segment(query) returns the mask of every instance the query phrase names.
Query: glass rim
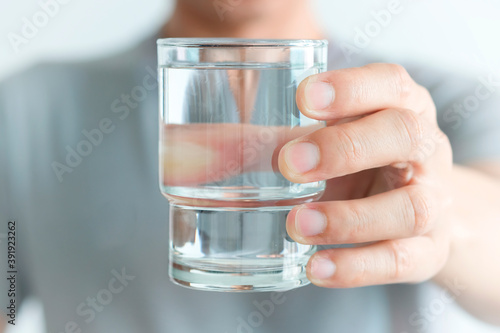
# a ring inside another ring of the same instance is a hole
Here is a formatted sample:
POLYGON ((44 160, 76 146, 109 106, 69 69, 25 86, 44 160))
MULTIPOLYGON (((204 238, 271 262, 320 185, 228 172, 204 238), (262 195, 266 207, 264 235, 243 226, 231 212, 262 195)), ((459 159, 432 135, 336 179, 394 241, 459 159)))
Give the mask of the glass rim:
POLYGON ((322 39, 315 40, 313 39, 255 39, 233 38, 163 38, 157 40, 157 46, 197 48, 219 47, 234 48, 257 47, 277 48, 282 47, 320 47, 328 45, 328 40, 322 39))

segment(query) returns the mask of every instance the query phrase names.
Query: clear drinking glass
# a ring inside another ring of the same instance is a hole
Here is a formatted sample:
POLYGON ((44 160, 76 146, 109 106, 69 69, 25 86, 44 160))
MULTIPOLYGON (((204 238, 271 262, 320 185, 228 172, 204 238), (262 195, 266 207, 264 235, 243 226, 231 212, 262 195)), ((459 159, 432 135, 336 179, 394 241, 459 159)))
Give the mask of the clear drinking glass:
POLYGON ((326 70, 327 41, 319 40, 172 39, 158 39, 158 49, 160 88, 160 189, 170 202, 170 256, 169 275, 175 283, 197 289, 225 291, 268 291, 287 290, 309 283, 305 274, 305 265, 316 247, 297 243, 288 237, 286 230, 286 217, 292 206, 318 199, 324 190, 325 182, 301 184, 292 183, 283 177, 278 170, 277 159, 281 147, 287 142, 325 126, 324 122, 313 120, 301 114, 296 105, 296 90, 300 82, 306 77, 326 70))

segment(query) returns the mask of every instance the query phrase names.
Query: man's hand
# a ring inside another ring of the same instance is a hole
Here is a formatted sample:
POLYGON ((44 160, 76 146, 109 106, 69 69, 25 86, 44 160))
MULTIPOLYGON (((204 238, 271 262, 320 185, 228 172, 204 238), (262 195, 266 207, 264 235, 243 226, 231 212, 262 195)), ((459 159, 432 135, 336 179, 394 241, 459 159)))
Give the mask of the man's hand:
POLYGON ((414 82, 401 65, 373 64, 364 67, 340 70, 319 74, 308 78, 298 87, 297 102, 301 112, 312 118, 326 120, 329 126, 291 141, 280 150, 278 163, 282 174, 293 182, 304 183, 328 179, 326 191, 320 202, 309 203, 293 208, 287 219, 287 231, 297 242, 308 244, 358 244, 353 248, 339 248, 319 251, 310 259, 307 269, 308 277, 314 284, 325 287, 350 287, 407 282, 418 282, 430 279, 443 286, 458 280, 466 289, 457 300, 469 312, 490 323, 500 325, 500 266, 498 262, 500 227, 500 160, 478 161, 469 168, 452 165, 452 151, 448 140, 438 127, 436 119, 436 108, 428 91, 414 82))
POLYGON ((291 237, 300 243, 311 244, 340 244, 359 243, 358 247, 321 250, 311 258, 307 267, 308 277, 314 284, 325 287, 355 287, 380 284, 423 281, 435 276, 447 262, 450 245, 450 220, 447 208, 451 202, 448 180, 452 167, 452 152, 449 142, 437 125, 435 105, 428 91, 414 82, 404 68, 398 65, 384 64, 374 64, 363 67, 332 71, 312 76, 302 82, 297 91, 297 102, 301 112, 311 118, 328 121, 329 126, 287 143, 279 153, 279 170, 289 180, 300 184, 329 179, 325 194, 321 202, 308 203, 294 208, 287 218, 287 229, 291 237))
MULTIPOLYGON (((248 172, 261 171, 279 171, 292 182, 301 183, 327 180, 327 188, 320 201, 308 203, 294 208, 287 217, 287 229, 290 236, 301 244, 357 244, 357 247, 329 249, 317 252, 310 260, 307 269, 308 277, 314 284, 325 287, 348 287, 407 282, 418 282, 430 279, 442 285, 458 280, 468 288, 457 300, 468 311, 489 322, 500 324, 500 265, 492 264, 500 250, 500 204, 500 165, 478 161, 473 167, 463 168, 452 164, 452 153, 448 138, 438 129, 435 106, 428 91, 414 82, 401 65, 373 64, 364 67, 339 70, 311 76, 300 84, 297 93, 297 103, 302 113, 312 118, 327 121, 328 126, 317 125, 304 127, 262 126, 247 124, 208 124, 170 125, 164 128, 162 143, 162 183, 167 186, 189 186, 217 181, 248 172), (260 142, 261 133, 266 133, 266 144, 260 142), (246 146, 259 148, 247 150, 246 146)), ((188 239, 195 236, 186 222, 187 229, 182 231, 188 239)))

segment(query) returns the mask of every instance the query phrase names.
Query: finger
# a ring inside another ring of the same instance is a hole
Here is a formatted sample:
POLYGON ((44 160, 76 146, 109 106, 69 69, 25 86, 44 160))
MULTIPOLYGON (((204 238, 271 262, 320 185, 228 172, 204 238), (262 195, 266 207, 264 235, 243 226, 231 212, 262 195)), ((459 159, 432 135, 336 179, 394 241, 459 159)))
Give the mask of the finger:
POLYGON ((319 286, 333 288, 345 288, 394 283, 414 283, 424 281, 435 275, 444 265, 448 252, 448 241, 443 238, 439 241, 429 236, 421 236, 419 237, 384 241, 362 247, 322 250, 313 255, 307 266, 307 276, 310 281, 319 286))
POLYGON ((287 142, 325 126, 321 124, 291 128, 284 126, 261 126, 246 124, 190 124, 188 125, 169 125, 163 127, 162 136, 160 147, 161 152, 160 157, 162 183, 167 186, 188 186, 219 181, 233 177, 246 172, 263 171, 273 171, 273 159, 277 159, 276 152, 287 142))
POLYGON ((305 183, 337 177, 391 164, 401 162, 413 162, 422 164, 433 155, 434 151, 427 155, 422 156, 415 153, 420 151, 425 140, 436 128, 410 110, 404 109, 387 109, 349 123, 323 128, 286 144, 280 152, 278 161, 280 170, 284 176, 292 182, 305 183))
POLYGON ((419 236, 433 230, 438 220, 438 194, 424 186, 413 185, 362 199, 343 201, 321 202, 308 203, 294 208, 287 217, 287 229, 289 236, 301 244, 340 244, 359 243, 419 236))
POLYGON ((416 83, 402 66, 393 64, 371 64, 362 67, 343 69, 313 75, 304 80, 298 87, 296 100, 299 108, 304 115, 318 120, 329 120, 364 115, 383 109, 394 108, 407 108, 419 113, 427 112, 435 120, 435 107, 429 92, 424 88, 416 83))

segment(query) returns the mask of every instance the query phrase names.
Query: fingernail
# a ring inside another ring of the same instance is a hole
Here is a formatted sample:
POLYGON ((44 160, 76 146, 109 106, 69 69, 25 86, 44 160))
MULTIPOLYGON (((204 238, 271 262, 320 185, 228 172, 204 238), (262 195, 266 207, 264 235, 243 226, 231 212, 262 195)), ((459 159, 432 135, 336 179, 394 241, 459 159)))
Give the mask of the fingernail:
POLYGON ((319 151, 318 147, 314 144, 309 142, 298 142, 300 143, 295 143, 290 146, 286 148, 285 155, 285 160, 287 165, 294 173, 301 174, 305 173, 313 169, 318 165, 319 161, 319 151))
POLYGON ((317 210, 305 208, 300 208, 297 212, 295 218, 295 226, 298 233, 303 236, 308 237, 317 235, 321 233, 325 230, 327 223, 325 215, 317 210))
POLYGON ((322 280, 325 279, 330 278, 334 274, 336 270, 336 266, 333 262, 328 259, 320 257, 318 258, 314 258, 311 264, 311 274, 314 279, 322 280))
POLYGON ((334 88, 330 84, 323 82, 308 82, 305 88, 305 102, 308 109, 313 110, 322 110, 328 107, 334 100, 335 96, 335 92, 334 88))

